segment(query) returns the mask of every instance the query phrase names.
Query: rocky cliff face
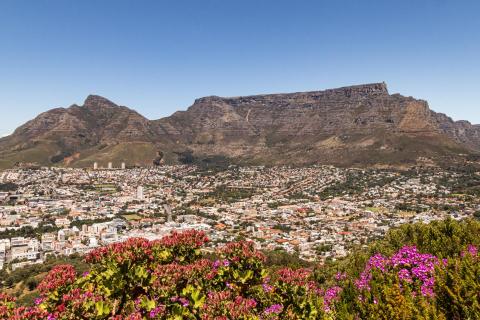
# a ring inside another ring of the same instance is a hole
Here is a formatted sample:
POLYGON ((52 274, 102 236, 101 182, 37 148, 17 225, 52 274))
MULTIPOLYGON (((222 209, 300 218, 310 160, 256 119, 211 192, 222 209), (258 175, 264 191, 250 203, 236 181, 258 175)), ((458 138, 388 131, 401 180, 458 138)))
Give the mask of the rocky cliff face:
POLYGON ((116 105, 108 100, 98 96, 89 96, 83 105, 50 110, 17 129, 13 135, 0 140, 0 157, 6 163, 16 160, 28 160, 32 153, 40 158, 35 161, 45 164, 51 163, 53 156, 57 161, 64 155, 70 159, 69 164, 85 165, 97 158, 106 162, 108 158, 141 164, 149 164, 160 149, 165 155, 167 160, 173 162, 183 159, 180 154, 190 153, 190 159, 206 159, 218 156, 231 159, 236 162, 263 164, 286 164, 328 163, 343 165, 400 164, 415 163, 419 159, 430 158, 434 160, 456 157, 480 151, 480 126, 463 121, 456 122, 444 115, 431 111, 426 101, 389 93, 385 83, 376 83, 321 91, 225 98, 213 96, 197 99, 187 111, 180 111, 167 118, 151 121, 130 109, 116 105), (128 151, 141 150, 133 155, 128 151), (77 156, 71 161, 72 154, 77 156))
POLYGON ((28 122, 20 127, 14 132, 13 137, 22 138, 27 138, 31 140, 51 140, 60 141, 66 145, 74 148, 84 144, 90 144, 94 145, 103 142, 112 142, 130 140, 143 139, 149 135, 149 121, 138 113, 125 107, 121 107, 106 99, 101 97, 92 95, 87 98, 83 106, 72 105, 70 108, 57 108, 41 114, 36 118, 28 122))
POLYGON ((329 163, 338 164, 413 163, 419 158, 443 158, 480 149, 477 126, 473 126, 466 122, 454 122, 449 118, 430 110, 427 102, 409 97, 389 94, 384 82, 322 91, 229 98, 209 97, 198 99, 188 110, 157 121, 156 125, 164 129, 160 134, 178 141, 199 156, 220 155, 254 163, 329 163))
POLYGON ((34 119, 17 128, 11 136, 0 139, 0 166, 6 166, 19 162, 38 163, 44 165, 61 164, 66 160, 69 164, 88 156, 98 154, 105 148, 127 143, 147 143, 152 144, 154 136, 151 131, 150 121, 131 109, 119 106, 102 97, 91 95, 85 101, 83 106, 72 105, 68 108, 56 108, 41 114, 34 119))

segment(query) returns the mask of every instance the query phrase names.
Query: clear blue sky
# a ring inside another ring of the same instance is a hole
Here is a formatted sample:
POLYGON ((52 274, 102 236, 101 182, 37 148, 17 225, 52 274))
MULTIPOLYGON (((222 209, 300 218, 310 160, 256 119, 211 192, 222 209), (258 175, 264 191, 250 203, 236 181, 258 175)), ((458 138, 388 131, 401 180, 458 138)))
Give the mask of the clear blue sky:
POLYGON ((480 124, 480 1, 446 0, 385 0, 379 1, 357 0, 346 1, 258 0, 125 1, 61 0, 0 0, 0 135, 11 132, 17 126, 52 107, 81 104, 89 93, 100 94, 120 104, 130 106, 151 119, 156 119, 187 108, 195 98, 208 95, 232 96, 267 93, 316 90, 362 83, 386 81, 391 91, 428 100, 432 109, 449 114, 455 119, 466 119, 480 124))

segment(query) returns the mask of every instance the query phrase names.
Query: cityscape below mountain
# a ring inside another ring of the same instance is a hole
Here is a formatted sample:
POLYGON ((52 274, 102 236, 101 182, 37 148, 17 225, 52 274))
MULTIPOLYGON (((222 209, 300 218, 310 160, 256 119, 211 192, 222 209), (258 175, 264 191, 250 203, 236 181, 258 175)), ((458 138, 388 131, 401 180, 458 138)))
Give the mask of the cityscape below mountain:
POLYGON ((158 120, 148 120, 135 111, 98 96, 88 96, 83 105, 47 110, 0 141, 0 319, 162 319, 243 320, 318 319, 479 319, 480 257, 480 126, 453 119, 430 110, 426 101, 388 93, 385 82, 322 91, 227 98, 207 97, 196 100, 189 109, 158 120))
POLYGON ((21 0, 0 2, 0 320, 480 320, 480 81, 480 1, 357 1, 294 1, 260 0, 224 1, 21 0))

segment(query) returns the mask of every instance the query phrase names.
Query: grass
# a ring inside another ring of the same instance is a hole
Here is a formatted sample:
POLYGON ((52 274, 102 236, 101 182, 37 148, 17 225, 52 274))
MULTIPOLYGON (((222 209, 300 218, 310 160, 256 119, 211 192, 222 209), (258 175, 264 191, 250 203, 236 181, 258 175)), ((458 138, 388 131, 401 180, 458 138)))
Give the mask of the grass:
POLYGON ((139 164, 139 165, 150 164, 156 157, 157 148, 153 144, 145 142, 125 142, 117 145, 109 146, 100 150, 96 149, 92 149, 81 152, 81 159, 73 163, 73 167, 92 167, 94 162, 97 162, 99 166, 107 167, 108 162, 112 162, 115 167, 120 167, 121 162, 125 162, 127 166, 139 164))
POLYGON ((97 184, 96 183, 95 188, 101 188, 99 189, 106 188, 116 188, 116 185, 114 184, 97 184))
POLYGON ((124 218, 128 221, 137 221, 142 219, 142 217, 136 214, 127 214, 122 216, 124 218))
POLYGON ((401 211, 397 211, 397 215, 398 215, 405 218, 408 217, 412 217, 416 215, 416 212, 412 211, 407 211, 399 210, 401 211))
POLYGON ((59 149, 53 142, 45 141, 39 141, 34 145, 24 150, 12 151, 7 151, 1 154, 0 168, 10 168, 14 163, 19 162, 33 162, 37 163, 41 165, 48 165, 50 162, 49 158, 57 153, 59 149))

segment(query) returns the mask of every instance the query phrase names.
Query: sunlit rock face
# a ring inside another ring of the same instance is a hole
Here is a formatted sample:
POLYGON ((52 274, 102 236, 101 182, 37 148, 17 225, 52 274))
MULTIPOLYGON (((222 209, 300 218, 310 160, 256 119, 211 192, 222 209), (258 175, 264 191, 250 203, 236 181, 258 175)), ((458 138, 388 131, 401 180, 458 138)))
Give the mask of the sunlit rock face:
POLYGON ((70 158, 69 165, 83 166, 97 157, 139 164, 151 164, 161 150, 167 162, 182 162, 187 152, 192 160, 221 157, 233 162, 256 164, 299 164, 322 163, 341 165, 399 164, 415 163, 420 158, 430 158, 445 161, 480 151, 480 126, 464 121, 454 121, 446 115, 431 111, 426 101, 389 93, 385 83, 375 83, 320 91, 224 98, 215 96, 199 98, 185 111, 176 112, 172 116, 156 120, 149 120, 133 110, 116 104, 102 97, 93 95, 88 97, 82 106, 73 105, 68 108, 56 108, 42 114, 17 129, 13 135, 0 139, 0 158, 4 158, 3 166, 19 161, 37 162, 50 165, 53 156, 57 162, 64 156, 70 158), (76 154, 75 160, 71 161, 71 154, 76 154))

